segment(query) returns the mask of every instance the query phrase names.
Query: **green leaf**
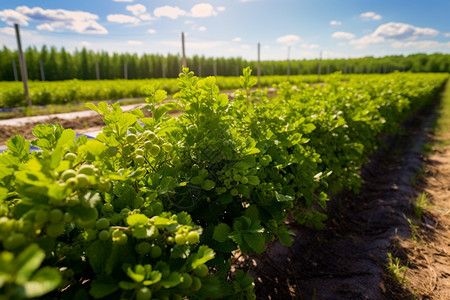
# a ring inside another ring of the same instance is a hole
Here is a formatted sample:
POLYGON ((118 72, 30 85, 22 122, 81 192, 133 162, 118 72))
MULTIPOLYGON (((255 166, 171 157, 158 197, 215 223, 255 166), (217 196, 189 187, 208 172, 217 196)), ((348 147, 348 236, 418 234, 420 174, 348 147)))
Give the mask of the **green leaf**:
POLYGON ((96 299, 103 298, 113 293, 119 289, 119 286, 115 280, 111 277, 107 275, 103 275, 100 277, 92 281, 91 287, 89 292, 91 296, 92 296, 96 299))
POLYGON ((192 219, 190 215, 186 212, 181 212, 177 214, 177 220, 179 224, 186 225, 193 225, 192 219))
POLYGON ((260 181, 258 177, 253 175, 249 176, 248 177, 248 183, 251 185, 259 185, 260 183, 260 181))
POLYGON ((19 158, 22 159, 28 156, 29 155, 30 147, 30 143, 24 139, 25 138, 19 135, 16 135, 8 140, 7 144, 8 150, 10 153, 19 158))
POLYGON ((292 201, 295 199, 292 196, 279 194, 276 190, 275 193, 275 195, 278 202, 285 202, 292 201))
POLYGON ((205 245, 201 245, 203 246, 200 246, 196 254, 192 256, 191 255, 192 259, 191 265, 194 270, 197 266, 198 266, 207 262, 215 257, 215 252, 207 246, 205 245))
POLYGON ((168 107, 164 105, 160 105, 159 107, 155 109, 154 113, 154 117, 156 121, 159 121, 161 118, 169 109, 168 107))
POLYGON ((96 208, 86 207, 85 207, 81 205, 77 205, 68 209, 70 213, 74 215, 74 217, 78 218, 83 221, 86 222, 97 219, 98 216, 98 212, 96 208))
POLYGON ((49 292, 50 292, 58 287, 62 279, 59 271, 48 266, 41 269, 39 269, 36 273, 29 281, 25 282, 21 288, 19 288, 20 292, 24 297, 29 298, 33 298, 42 296, 49 292))
POLYGON ((134 214, 127 217, 127 221, 128 225, 132 227, 138 225, 144 225, 148 222, 149 218, 146 216, 142 214, 134 214))
POLYGON ((78 148, 78 153, 83 154, 85 155, 90 154, 94 156, 98 156, 102 154, 106 149, 106 144, 105 146, 102 142, 95 140, 88 140, 86 143, 78 148))
POLYGON ((161 272, 154 270, 156 271, 151 271, 150 275, 148 276, 147 276, 146 280, 143 281, 143 284, 147 286, 152 285, 161 281, 162 276, 161 272))
POLYGON ((85 106, 90 109, 98 113, 100 113, 96 106, 92 103, 85 103, 85 106))
POLYGON ((277 235, 282 245, 289 247, 292 246, 292 242, 293 243, 290 237, 290 236, 287 231, 279 231, 277 235))
POLYGON ((231 231, 231 227, 224 223, 220 223, 214 228, 213 239, 219 242, 225 242, 228 238, 229 235, 231 231))
POLYGON ((263 234, 244 234, 243 237, 245 241, 256 253, 263 253, 265 249, 265 238, 263 234))
POLYGON ((138 285, 135 283, 124 281, 120 281, 119 284, 120 288, 126 290, 131 290, 135 289, 138 285))
POLYGON ((22 284, 29 280, 31 275, 38 269, 45 257, 45 253, 37 244, 33 244, 29 246, 24 250, 20 254, 16 260, 16 271, 17 269, 16 277, 16 281, 18 284, 22 284))
POLYGON ((176 179, 172 177, 164 177, 161 181, 159 187, 161 195, 169 192, 173 190, 177 185, 176 179))
POLYGON ((157 90, 155 93, 155 103, 157 104, 162 102, 166 97, 167 96, 167 92, 164 90, 157 90))
POLYGON ((208 191, 212 190, 215 186, 215 182, 211 180, 207 179, 202 183, 201 188, 207 191, 208 191))
POLYGON ((178 244, 174 245, 172 249, 171 248, 170 258, 173 259, 181 258, 186 259, 189 257, 190 253, 190 246, 188 245, 176 245, 178 244))
POLYGON ((152 218, 155 226, 169 226, 177 223, 176 222, 176 221, 166 218, 157 216, 152 218))
POLYGON ((105 244, 99 240, 97 240, 87 247, 86 251, 86 255, 88 259, 88 261, 93 270, 98 274, 102 273, 105 267, 106 261, 111 253, 111 249, 109 247, 105 247, 105 244))
POLYGON ((138 283, 143 282, 145 278, 145 274, 140 274, 132 270, 131 266, 126 269, 126 274, 134 281, 138 283))
POLYGON ((165 278, 161 281, 160 282, 163 287, 167 289, 174 287, 180 283, 182 282, 182 276, 177 272, 171 272, 169 276, 165 278))
POLYGON ((1 203, 7 198, 8 194, 8 189, 1 187, 0 188, 0 203, 1 203))

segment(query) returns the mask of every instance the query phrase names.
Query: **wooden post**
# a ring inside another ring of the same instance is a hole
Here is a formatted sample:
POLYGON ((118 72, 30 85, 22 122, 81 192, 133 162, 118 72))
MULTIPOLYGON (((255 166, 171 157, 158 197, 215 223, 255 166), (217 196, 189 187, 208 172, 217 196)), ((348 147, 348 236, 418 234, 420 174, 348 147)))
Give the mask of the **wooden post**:
POLYGON ((16 23, 15 25, 14 23, 17 40, 18 46, 19 60, 21 73, 21 77, 23 82, 24 89, 24 93, 27 101, 27 105, 30 109, 32 105, 31 99, 29 95, 28 84, 28 77, 26 63, 22 50, 22 48, 19 29, 19 25, 16 23))
POLYGON ((291 46, 288 46, 288 50, 287 63, 287 78, 289 81, 290 71, 290 54, 291 46))
POLYGON ((18 81, 18 76, 16 66, 15 60, 13 57, 12 61, 12 65, 14 78, 15 81, 18 81))
POLYGON ((187 64, 185 50, 185 38, 184 33, 183 31, 181 35, 182 43, 182 63, 183 67, 186 67, 187 69, 187 64))
POLYGON ((127 62, 124 62, 124 79, 126 79, 127 81, 128 77, 127 62))
POLYGON ((41 81, 45 81, 45 75, 44 68, 42 60, 39 60, 40 67, 41 81))
POLYGON ((96 60, 95 65, 96 74, 96 78, 99 82, 100 78, 99 64, 96 60))
POLYGON ((320 80, 321 71, 322 65, 321 67, 322 61, 322 51, 320 51, 320 55, 318 67, 318 79, 320 80))
POLYGON ((214 58, 213 68, 213 72, 214 74, 212 75, 217 76, 217 66, 216 61, 214 58))
POLYGON ((162 76, 164 80, 166 77, 166 73, 165 66, 164 62, 162 62, 162 76))
POLYGON ((257 56, 258 60, 257 65, 257 77, 258 79, 257 83, 257 87, 260 88, 261 84, 260 78, 261 74, 261 70, 260 53, 260 43, 258 43, 257 52, 257 56))

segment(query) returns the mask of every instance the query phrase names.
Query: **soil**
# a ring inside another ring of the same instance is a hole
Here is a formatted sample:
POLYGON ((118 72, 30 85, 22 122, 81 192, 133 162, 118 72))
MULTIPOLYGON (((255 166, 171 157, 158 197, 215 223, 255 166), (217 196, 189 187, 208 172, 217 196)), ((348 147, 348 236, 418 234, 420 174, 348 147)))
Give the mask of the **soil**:
MULTIPOLYGON (((358 195, 348 192, 332 197, 329 207, 329 217, 324 230, 301 227, 292 219, 287 224, 296 234, 289 249, 276 242, 269 245, 264 255, 241 256, 238 265, 248 269, 255 279, 257 299, 450 299, 450 193, 450 146, 441 146, 427 157, 423 153, 423 146, 432 140, 431 125, 435 116, 432 109, 422 111, 403 125, 404 134, 383 140, 385 146, 372 156, 371 162, 362 168, 363 187, 358 195), (402 266, 408 266, 405 276, 407 283, 401 284, 386 271, 388 252, 399 259, 402 266), (428 195, 429 203, 420 221, 414 214, 412 202, 422 191, 428 195), (412 228, 410 222, 418 226, 412 228)), ((99 130, 105 125, 99 116, 69 120, 51 119, 49 123, 57 121, 66 128, 72 128, 79 133, 99 130)), ((29 139, 33 138, 31 131, 36 124, 27 124, 22 126, 0 126, 0 144, 5 144, 8 138, 19 133, 29 139)), ((450 134, 445 139, 450 140, 450 134)), ((176 115, 181 112, 172 112, 176 115)))

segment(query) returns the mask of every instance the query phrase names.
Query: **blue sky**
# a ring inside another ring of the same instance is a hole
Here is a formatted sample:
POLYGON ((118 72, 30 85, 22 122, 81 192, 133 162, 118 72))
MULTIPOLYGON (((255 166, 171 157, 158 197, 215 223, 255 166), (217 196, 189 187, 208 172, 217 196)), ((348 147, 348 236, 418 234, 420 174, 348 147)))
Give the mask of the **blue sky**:
POLYGON ((450 0, 389 0, 224 0, 172 0, 168 1, 150 0, 89 0, 64 1, 58 0, 34 1, 25 0, 17 1, 1 0, 0 5, 0 47, 17 48, 13 27, 14 22, 20 25, 23 47, 35 46, 39 48, 44 44, 72 51, 84 47, 95 51, 172 54, 181 53, 181 31, 186 33, 186 53, 188 57, 196 54, 217 57, 242 57, 246 59, 256 59, 257 43, 261 43, 261 56, 263 60, 286 59, 289 51, 291 59, 318 58, 321 51, 324 58, 341 58, 398 54, 450 52, 450 0))

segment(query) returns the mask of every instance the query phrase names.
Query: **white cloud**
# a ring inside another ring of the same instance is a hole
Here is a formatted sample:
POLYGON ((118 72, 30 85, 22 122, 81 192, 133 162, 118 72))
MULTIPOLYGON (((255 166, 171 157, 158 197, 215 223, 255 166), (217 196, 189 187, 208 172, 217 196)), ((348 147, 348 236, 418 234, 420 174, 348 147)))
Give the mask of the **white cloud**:
POLYGON ((206 32, 206 27, 202 26, 201 25, 198 29, 198 31, 204 32, 205 30, 206 32))
POLYGON ((392 43, 392 47, 395 48, 408 48, 423 49, 438 48, 445 47, 450 48, 450 42, 444 43, 443 43, 436 41, 429 40, 425 40, 423 41, 414 41, 402 42, 398 41, 392 43))
POLYGON ((445 33, 444 36, 446 37, 450 37, 450 31, 449 33, 445 33))
POLYGON ((194 21, 190 20, 186 20, 185 22, 184 20, 184 24, 188 25, 193 24, 194 24, 194 21))
POLYGON ((156 30, 154 29, 148 29, 147 32, 151 34, 155 34, 156 32, 156 30))
POLYGON ((332 37, 338 39, 352 39, 356 36, 352 33, 350 33, 341 31, 337 31, 332 34, 332 37))
POLYGON ((249 44, 245 44, 241 46, 242 49, 246 49, 246 50, 251 48, 251 46, 249 44))
POLYGON ((315 49, 319 47, 317 44, 313 44, 303 43, 301 45, 302 48, 311 49, 315 49))
POLYGON ((91 43, 86 41, 82 41, 81 44, 83 47, 90 47, 92 44, 91 43))
POLYGON ((26 21, 28 21, 31 19, 29 17, 21 13, 11 9, 6 9, 2 11, 0 11, 0 19, 7 24, 12 26, 16 23, 22 26, 27 26, 30 24, 26 21))
POLYGON ((17 23, 26 26, 30 22, 37 22, 48 25, 38 25, 41 29, 44 28, 48 29, 52 28, 55 31, 60 31, 63 29, 71 30, 79 33, 102 34, 109 33, 106 29, 95 20, 99 19, 98 15, 92 14, 88 12, 80 11, 71 11, 63 9, 45 9, 38 7, 30 8, 26 6, 19 6, 14 10, 6 10, 0 11, 0 16, 2 20, 8 24, 17 23))
POLYGON ((354 45, 360 49, 364 48, 371 44, 381 43, 389 41, 415 40, 422 37, 426 37, 435 36, 439 33, 437 30, 430 28, 426 28, 416 27, 410 24, 390 22, 379 26, 374 32, 359 39, 350 41, 350 44, 354 45))
POLYGON ((178 7, 174 7, 166 5, 166 6, 156 8, 153 12, 153 14, 157 17, 167 17, 171 19, 176 19, 180 16, 182 16, 186 15, 186 11, 183 10, 178 7))
POLYGON ((4 28, 0 28, 0 33, 3 33, 8 35, 15 36, 15 29, 12 27, 2 27, 4 28))
POLYGON ((362 13, 361 12, 360 17, 367 20, 379 20, 383 17, 381 15, 377 14, 374 12, 364 12, 366 13, 362 13))
POLYGON ((112 0, 115 2, 133 2, 133 0, 112 0))
POLYGON ((133 13, 133 15, 138 16, 142 14, 146 13, 146 10, 147 11, 145 6, 141 4, 136 4, 134 5, 127 5, 126 8, 129 11, 133 13))
POLYGON ((126 42, 130 45, 141 45, 144 43, 141 41, 133 40, 129 40, 126 42))
POLYGON ((218 6, 217 8, 216 6, 216 10, 219 12, 222 12, 226 10, 226 7, 222 6, 218 6))
POLYGON ((214 8, 211 4, 205 3, 201 3, 196 5, 191 8, 191 15, 194 17, 208 17, 213 15, 217 15, 217 12, 215 12, 214 8))
POLYGON ((237 37, 232 40, 234 42, 241 42, 242 40, 242 38, 241 37, 237 37))
POLYGON ((141 21, 137 18, 133 16, 131 16, 120 14, 111 14, 107 16, 107 20, 110 22, 122 24, 128 24, 126 23, 136 24, 140 22, 141 21))
POLYGON ((50 31, 52 32, 56 30, 49 24, 47 23, 43 23, 45 24, 41 24, 36 27, 39 30, 46 31, 50 31))
POLYGON ((151 13, 147 13, 139 15, 139 18, 144 21, 146 21, 153 20, 153 19, 150 14, 151 13))
POLYGON ((295 35, 286 35, 278 38, 275 40, 279 43, 282 43, 290 45, 295 44, 295 43, 300 41, 301 40, 299 36, 295 35))
POLYGON ((147 13, 147 10, 145 6, 141 4, 137 4, 133 5, 127 5, 126 8, 128 11, 132 12, 133 15, 137 17, 141 20, 148 21, 153 19, 150 14, 151 13, 147 13))
POLYGON ((270 49, 270 45, 264 45, 263 48, 266 49, 270 49))
POLYGON ((342 25, 342 22, 334 20, 332 20, 331 22, 330 20, 330 25, 335 26, 342 25))

